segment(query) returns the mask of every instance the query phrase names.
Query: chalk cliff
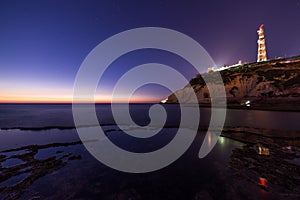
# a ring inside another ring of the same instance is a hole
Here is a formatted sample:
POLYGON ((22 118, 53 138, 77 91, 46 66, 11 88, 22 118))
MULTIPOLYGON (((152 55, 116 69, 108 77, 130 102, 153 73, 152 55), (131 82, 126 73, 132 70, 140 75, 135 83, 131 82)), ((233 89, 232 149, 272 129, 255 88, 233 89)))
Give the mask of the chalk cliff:
POLYGON ((210 93, 208 89, 207 84, 204 80, 205 78, 212 80, 211 82, 214 86, 214 90, 216 90, 224 84, 226 93, 228 105, 245 105, 245 102, 250 101, 252 105, 255 104, 272 104, 276 105, 283 104, 300 104, 300 56, 295 57, 284 59, 279 59, 263 62, 246 64, 229 68, 218 72, 211 72, 199 75, 192 79, 188 85, 172 94, 168 98, 167 103, 178 103, 176 95, 184 100, 184 103, 196 103, 194 102, 190 102, 190 92, 195 91, 199 104, 210 104, 210 93), (217 76, 217 73, 220 73, 224 83, 214 83, 213 77, 217 76))

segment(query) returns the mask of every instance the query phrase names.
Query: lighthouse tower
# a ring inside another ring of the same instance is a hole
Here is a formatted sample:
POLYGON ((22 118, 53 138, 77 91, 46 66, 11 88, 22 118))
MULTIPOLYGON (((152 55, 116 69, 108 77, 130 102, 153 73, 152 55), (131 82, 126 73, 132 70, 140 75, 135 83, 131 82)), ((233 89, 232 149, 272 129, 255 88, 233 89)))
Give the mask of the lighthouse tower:
POLYGON ((258 30, 257 32, 258 34, 258 38, 259 36, 257 43, 258 43, 258 47, 257 62, 265 61, 267 60, 266 47, 264 33, 264 25, 261 25, 258 30))

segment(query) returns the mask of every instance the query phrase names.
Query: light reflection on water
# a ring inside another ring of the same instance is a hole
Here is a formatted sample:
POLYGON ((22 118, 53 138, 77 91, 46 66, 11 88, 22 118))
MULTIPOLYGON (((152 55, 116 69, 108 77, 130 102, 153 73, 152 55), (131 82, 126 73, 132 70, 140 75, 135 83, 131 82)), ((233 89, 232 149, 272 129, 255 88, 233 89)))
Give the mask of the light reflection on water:
MULTIPOLYGON (((82 156, 82 160, 70 161, 66 158, 67 165, 56 171, 40 178, 27 188, 25 192, 22 196, 22 199, 30 199, 34 194, 38 192, 41 198, 52 197, 62 198, 69 194, 77 194, 90 199, 108 198, 108 196, 123 192, 122 186, 130 187, 134 192, 138 191, 139 195, 146 196, 148 200, 151 196, 164 198, 163 193, 175 196, 179 198, 189 197, 193 198, 194 193, 204 191, 215 198, 222 198, 225 192, 230 196, 233 173, 228 168, 232 149, 241 148, 244 144, 224 137, 220 137, 217 143, 208 156, 202 159, 198 159, 198 153, 206 132, 199 131, 195 141, 185 154, 169 166, 156 172, 141 175, 129 174, 118 172, 107 167, 95 160, 86 150, 83 145, 78 145, 63 147, 51 147, 39 150, 34 158, 45 159, 50 156, 59 156, 61 151, 65 154, 71 153, 82 156), (80 185, 73 184, 80 179, 80 185), (161 188, 166 188, 167 190, 161 191, 161 188), (47 187, 51 182, 51 188, 47 187), (87 192, 86 188, 91 188, 87 192), (178 188, 183 188, 179 192, 178 188), (143 188, 140 187, 142 182, 143 188)), ((31 132, 32 135, 41 135, 46 136, 34 141, 42 144, 47 143, 48 138, 53 135, 57 134, 53 142, 70 140, 64 136, 75 134, 72 130, 65 130, 63 131, 54 129, 52 130, 31 132), (61 132, 61 138, 57 137, 61 132)), ((173 131, 177 128, 165 128, 161 138, 156 138, 146 146, 144 143, 137 143, 135 150, 139 150, 152 149, 172 139, 173 131)), ((113 130, 108 133, 108 137, 113 141, 125 148, 132 148, 129 140, 123 132, 119 131, 117 127, 111 126, 106 130, 113 130)), ((252 188, 250 193, 258 198, 269 199, 269 194, 260 191, 260 188, 252 188)), ((208 133, 207 141, 210 146, 212 143, 212 134, 208 133)), ((24 134, 30 133, 26 131, 19 131, 17 135, 24 134)), ((12 133, 10 131, 3 131, 4 135, 12 133)), ((257 177, 257 184, 261 183, 257 177)), ((26 139, 24 144, 29 145, 26 139)), ((75 135, 70 138, 75 138, 75 135)))
MULTIPOLYGON (((169 166, 159 171, 142 175, 126 174, 118 172, 107 167, 100 163, 91 156, 82 145, 66 147, 50 148, 38 151, 36 158, 41 159, 56 155, 58 151, 73 152, 76 150, 76 155, 82 155, 82 160, 70 162, 65 166, 54 173, 42 177, 29 186, 22 198, 29 200, 36 191, 43 197, 64 197, 69 194, 76 194, 93 199, 104 198, 119 192, 122 193, 125 186, 136 191, 143 191, 149 200, 152 194, 167 199, 164 193, 172 195, 182 199, 189 196, 191 200, 198 191, 207 190, 217 199, 222 198, 224 191, 227 192, 232 189, 229 183, 233 175, 228 169, 231 153, 233 149, 242 147, 243 144, 224 137, 220 137, 216 145, 206 158, 200 159, 198 157, 199 150, 205 136, 204 132, 199 131, 195 141, 185 154, 169 166), (80 184, 73 184, 79 181, 80 179, 80 184), (49 183, 51 183, 51 189, 49 189, 49 183)), ((270 111, 234 110, 228 110, 226 124, 228 126, 254 126, 259 128, 300 130, 300 124, 296 122, 300 117, 300 113, 274 112, 270 111)), ((57 130, 59 129, 51 129, 38 131, 4 130, 0 131, 0 151, 13 148, 35 144, 47 144, 57 142, 63 142, 80 141, 75 129, 57 130)), ((50 107, 46 105, 31 110, 30 106, 25 108, 30 113, 22 112, 24 116, 19 116, 15 113, 11 114, 8 111, 8 117, 4 119, 0 119, 0 127, 8 124, 9 126, 18 127, 23 125, 40 127, 52 125, 72 125, 68 106, 59 106, 59 108, 48 112, 44 110, 42 116, 36 115, 39 111, 50 107), (7 122, 15 117, 25 118, 22 120, 14 120, 14 122, 7 122), (64 114, 60 114, 62 108, 64 114)), ((122 147, 137 151, 152 150, 170 141, 177 128, 162 129, 163 134, 145 142, 134 141, 123 133, 115 126, 106 126, 106 130, 113 130, 108 133, 108 137, 114 142, 122 147), (131 142, 135 142, 133 146, 131 142)), ((148 117, 147 112, 147 106, 141 105, 136 105, 133 107, 139 111, 137 113, 133 113, 133 117, 136 122, 142 124, 147 124, 148 117)), ((200 125, 206 125, 210 117, 208 107, 201 109, 201 118, 200 125)), ((178 117, 178 107, 166 104, 170 116, 178 117)), ((101 115, 101 120, 108 123, 111 123, 109 112, 107 115, 101 115)), ((106 105, 98 107, 99 114, 106 111, 110 108, 106 105)), ((212 135, 208 132, 207 141, 208 145, 212 145, 212 135)), ((167 123, 171 125, 177 124, 177 120, 170 119, 167 123)), ((254 189, 258 196, 266 194, 258 190, 254 189)), ((9 155, 26 153, 22 151, 20 152, 11 152, 9 155)), ((15 177, 18 181, 23 177, 15 177)))
MULTIPOLYGON (((192 195, 194 190, 200 190, 209 186, 214 187, 215 182, 221 181, 225 183, 227 175, 226 174, 228 163, 232 149, 241 147, 244 144, 225 138, 219 140, 212 152, 208 156, 203 159, 198 159, 198 152, 205 135, 204 132, 199 132, 194 142, 188 151, 174 163, 167 167, 159 171, 145 174, 130 174, 118 172, 107 167, 97 161, 86 151, 82 145, 76 145, 76 152, 82 156, 82 160, 70 163, 55 173, 41 178, 37 182, 33 184, 23 196, 23 198, 30 197, 33 191, 38 191, 42 197, 47 197, 53 195, 63 195, 66 191, 61 190, 61 184, 66 186, 72 183, 76 180, 80 180, 80 186, 74 186, 75 189, 70 189, 69 193, 77 193, 92 199, 98 199, 104 197, 110 193, 117 193, 122 191, 122 184, 132 188, 137 189, 141 187, 140 182, 144 182, 146 190, 144 195, 151 195, 152 192, 156 195, 165 195, 157 193, 159 188, 164 188, 169 192, 171 196, 177 192, 177 188, 181 187, 185 188, 178 197, 185 197, 181 195, 192 195), (53 182, 51 192, 47 189, 46 185, 53 182), (88 190, 88 194, 85 188, 94 188, 94 190, 88 190)), ((126 148, 130 145, 122 132, 116 131, 109 135, 110 139, 126 148)), ((41 151, 39 156, 45 156, 50 152, 56 152, 58 148, 50 148, 46 151, 41 151), (46 153, 45 155, 41 154, 46 153)), ((164 141, 168 138, 172 138, 172 132, 168 133, 167 129, 165 129, 165 135, 171 134, 168 136, 162 136, 164 141)), ((143 144, 135 146, 135 150, 147 148, 143 144)), ((161 191, 163 192, 167 195, 167 191, 161 191)), ((152 147, 154 144, 148 144, 152 147)), ((216 185, 217 189, 220 186, 216 185)))

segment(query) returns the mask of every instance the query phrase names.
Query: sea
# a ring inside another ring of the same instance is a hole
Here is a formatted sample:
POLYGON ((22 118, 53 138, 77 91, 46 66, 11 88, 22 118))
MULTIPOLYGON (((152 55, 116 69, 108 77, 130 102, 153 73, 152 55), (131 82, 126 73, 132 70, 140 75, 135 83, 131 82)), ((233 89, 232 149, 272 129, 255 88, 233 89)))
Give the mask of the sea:
MULTIPOLYGON (((193 142, 179 158, 162 169, 144 173, 130 173, 111 168, 93 156, 81 141, 74 123, 71 104, 0 104, 0 199, 147 199, 255 199, 274 199, 274 195, 267 188, 259 186, 260 180, 258 175, 257 184, 250 182, 239 175, 231 166, 233 160, 232 153, 236 149, 241 149, 248 144, 225 137, 220 137, 210 153, 203 158, 199 158, 198 154, 207 132, 204 128, 199 129, 193 142)), ((105 132, 108 139, 125 150, 135 152, 148 152, 155 151, 170 143, 177 133, 180 122, 180 106, 176 104, 166 104, 162 105, 166 111, 167 115, 165 126, 157 135, 147 138, 134 138, 128 135, 118 126, 113 117, 110 104, 96 104, 95 108, 100 127, 105 132)), ((227 109, 224 127, 248 127, 269 130, 300 131, 300 112, 267 111, 261 110, 233 109, 227 109)), ((144 126, 150 123, 149 109, 153 104, 129 104, 131 117, 137 126, 144 126)), ((207 127, 211 117, 211 108, 200 108, 200 118, 199 127, 207 127)), ((122 112, 128 107, 120 103, 117 107, 117 111, 122 112)), ((128 124, 128 128, 134 128, 133 124, 128 124)), ((84 128, 88 132, 88 127, 77 127, 84 128)))

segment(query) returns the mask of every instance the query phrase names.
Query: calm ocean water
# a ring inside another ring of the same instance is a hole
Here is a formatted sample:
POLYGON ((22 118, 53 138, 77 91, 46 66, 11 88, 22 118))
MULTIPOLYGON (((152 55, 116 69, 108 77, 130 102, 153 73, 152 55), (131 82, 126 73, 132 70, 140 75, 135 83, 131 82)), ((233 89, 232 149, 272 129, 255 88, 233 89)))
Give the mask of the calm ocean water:
MULTIPOLYGON (((0 128, 17 128, 30 127, 34 128, 39 127, 73 127, 74 125, 72 113, 72 104, 0 104, 0 128)), ((287 112, 273 111, 251 110, 228 109, 226 119, 225 126, 232 127, 242 126, 245 127, 261 128, 277 130, 300 130, 300 112, 287 112)), ((148 114, 149 108, 152 104, 132 104, 130 107, 130 113, 137 124, 144 125, 148 124, 150 119, 148 114)), ((96 104, 96 110, 98 119, 101 124, 114 124, 113 116, 112 116, 110 104, 96 104)), ((168 113, 167 125, 172 126, 178 125, 180 118, 180 109, 178 105, 170 104, 172 105, 163 105, 168 113)), ((201 108, 200 126, 208 126, 210 119, 210 108, 201 108)), ((120 104, 118 108, 122 113, 125 108, 120 104)))

